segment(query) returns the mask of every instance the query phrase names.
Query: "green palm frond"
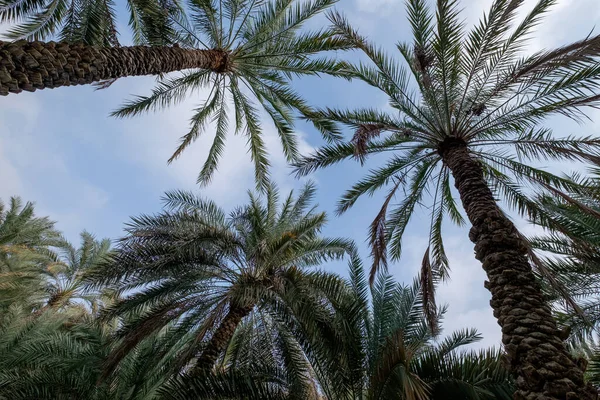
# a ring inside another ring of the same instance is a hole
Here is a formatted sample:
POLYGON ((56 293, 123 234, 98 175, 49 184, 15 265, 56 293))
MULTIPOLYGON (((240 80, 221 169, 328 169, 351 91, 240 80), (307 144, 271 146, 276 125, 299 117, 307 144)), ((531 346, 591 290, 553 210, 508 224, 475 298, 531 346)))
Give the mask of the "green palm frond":
MULTIPOLYGON (((81 42, 86 44, 102 46, 119 46, 117 23, 116 4, 111 0, 1 0, 0 5, 0 22, 8 23, 12 26, 5 35, 9 39, 45 40, 54 37, 66 42, 81 42)), ((173 43, 189 43, 189 38, 181 23, 183 16, 182 4, 177 1, 130 0, 126 2, 129 13, 129 25, 133 32, 133 39, 136 44, 144 44, 163 45, 173 43)))
POLYGON ((455 352, 447 354, 439 353, 435 350, 428 353, 421 358, 416 368, 418 374, 430 382, 430 398, 434 399, 453 398, 491 399, 503 399, 508 400, 513 398, 514 388, 510 381, 509 373, 502 367, 501 359, 502 353, 493 349, 476 352, 455 352), (432 377, 435 381, 429 381, 432 377))
POLYGON ((238 373, 232 371, 218 374, 214 376, 190 379, 181 379, 170 382, 161 389, 161 398, 170 399, 227 399, 237 398, 260 399, 287 399, 288 389, 284 377, 277 379, 278 371, 259 367, 255 367, 238 373))
POLYGON ((600 207, 598 201, 574 194, 566 199, 560 196, 542 196, 535 199, 542 212, 531 220, 536 224, 541 224, 549 228, 548 234, 528 238, 532 247, 541 253, 540 262, 571 296, 575 300, 575 305, 561 306, 560 301, 562 296, 554 287, 546 285, 546 295, 557 303, 557 316, 560 322, 569 329, 571 342, 578 344, 591 339, 598 329, 600 311, 597 306, 597 297, 598 291, 597 278, 600 271, 600 207))
MULTIPOLYGON (((477 352, 461 350, 466 346, 481 339, 481 335, 474 329, 467 329, 454 332, 441 339, 432 336, 426 309, 425 294, 419 277, 412 284, 406 286, 396 283, 389 275, 379 274, 371 287, 371 297, 367 298, 369 284, 359 260, 352 260, 348 285, 353 288, 348 307, 354 311, 345 324, 351 328, 345 335, 345 349, 350 354, 347 365, 340 363, 338 368, 347 368, 344 374, 356 376, 351 387, 340 387, 328 394, 329 399, 385 399, 392 398, 415 399, 443 399, 448 398, 475 399, 512 398, 514 388, 507 371, 502 366, 499 352, 493 350, 477 352)), ((441 307, 435 317, 440 325, 445 310, 441 307)))
POLYGON ((46 290, 48 294, 46 307, 58 310, 78 303, 82 301, 88 304, 92 309, 99 307, 98 301, 101 293, 88 290, 85 284, 86 274, 109 259, 111 248, 111 241, 107 239, 97 240, 90 232, 83 231, 81 235, 81 244, 78 249, 65 240, 58 246, 59 262, 48 268, 46 290))
POLYGON ((540 218, 545 214, 532 193, 560 196, 576 205, 573 195, 598 197, 587 178, 555 174, 535 165, 537 161, 570 162, 597 164, 600 160, 600 142, 595 138, 578 136, 556 137, 543 123, 546 118, 556 114, 565 114, 572 118, 583 118, 586 108, 597 105, 597 88, 600 83, 600 38, 592 36, 556 49, 523 56, 526 42, 555 0, 541 0, 527 13, 522 13, 524 4, 520 1, 495 0, 480 22, 467 32, 462 22, 459 1, 441 0, 432 5, 422 0, 408 0, 407 5, 408 20, 413 33, 412 42, 397 45, 400 56, 396 59, 371 43, 353 27, 343 15, 332 11, 329 16, 334 34, 350 43, 368 58, 368 62, 346 65, 345 70, 354 79, 361 80, 385 93, 394 113, 368 109, 345 110, 327 109, 315 111, 308 117, 321 123, 327 122, 337 141, 319 149, 294 164, 298 175, 303 176, 353 157, 362 164, 367 164, 371 154, 390 153, 386 164, 371 171, 342 196, 338 210, 342 212, 355 205, 359 198, 384 189, 388 194, 381 209, 373 211, 374 220, 370 230, 373 263, 371 277, 381 268, 385 268, 387 257, 397 261, 402 252, 402 238, 414 212, 421 207, 431 214, 429 240, 423 271, 437 268, 441 278, 447 277, 449 268, 443 245, 443 222, 446 217, 460 226, 466 222, 450 180, 451 172, 442 160, 443 150, 453 143, 463 144, 482 167, 485 179, 498 199, 523 216, 531 219, 540 218), (344 127, 350 131, 346 141, 342 140, 344 127))
MULTIPOLYGON (((137 97, 112 114, 119 117, 126 117, 176 104, 197 90, 205 90, 208 94, 204 101, 197 107, 192 118, 189 133, 182 137, 181 143, 169 160, 173 161, 213 123, 215 127, 215 135, 205 163, 198 178, 198 184, 208 184, 218 167, 219 159, 224 150, 226 138, 230 129, 247 137, 250 156, 254 163, 257 188, 267 189, 269 177, 269 162, 262 131, 264 125, 260 118, 264 113, 277 129, 283 151, 288 161, 293 162, 299 159, 297 140, 294 131, 294 117, 313 115, 314 111, 288 84, 293 77, 318 74, 345 75, 345 64, 328 57, 318 56, 319 53, 350 48, 351 44, 327 30, 303 30, 306 21, 334 5, 335 0, 288 1, 224 1, 198 1, 190 3, 189 16, 183 16, 179 29, 192 35, 197 42, 192 46, 225 52, 227 60, 221 71, 204 70, 188 73, 179 78, 163 78, 151 95, 137 97)), ((317 127, 324 124, 316 122, 317 127)))
POLYGON ((16 197, 11 197, 8 209, 4 203, 0 202, 0 245, 7 245, 37 247, 52 246, 58 243, 59 235, 53 228, 54 224, 48 217, 36 217, 34 211, 34 204, 29 202, 24 205, 20 198, 16 197))
POLYGON ((46 296, 46 287, 49 270, 59 265, 59 257, 52 247, 62 244, 60 234, 54 229, 54 224, 49 218, 36 216, 33 203, 23 203, 19 197, 12 197, 7 208, 4 203, 0 202, 0 277, 0 310, 13 304, 37 308, 41 306, 46 296))
POLYGON ((309 204, 314 196, 314 185, 308 184, 295 196, 291 194, 281 201, 276 187, 268 186, 263 195, 249 194, 249 202, 228 215, 213 202, 184 191, 169 192, 164 196, 165 211, 156 215, 146 215, 134 218, 127 228, 128 235, 120 241, 109 262, 101 264, 85 275, 90 288, 107 286, 118 288, 123 297, 104 307, 102 312, 103 320, 108 321, 118 318, 121 323, 115 335, 116 341, 105 364, 104 379, 118 379, 120 366, 151 342, 158 350, 153 357, 153 363, 162 366, 164 376, 174 378, 156 390, 176 396, 230 396, 233 380, 249 367, 246 377, 257 377, 251 381, 239 380, 239 390, 278 396, 289 390, 307 394, 319 389, 305 383, 320 377, 336 376, 333 360, 339 359, 338 335, 332 310, 343 306, 349 290, 343 280, 332 274, 311 270, 324 262, 357 254, 354 244, 347 239, 322 237, 320 232, 327 220, 309 204), (252 375, 265 368, 274 372, 269 375, 252 375), (268 353, 274 363, 261 365, 268 353), (201 379, 208 371, 211 377, 207 380, 201 379))
POLYGON ((96 383, 108 338, 97 329, 90 320, 80 320, 74 324, 69 314, 48 312, 35 316, 15 304, 9 308, 7 313, 3 314, 0 324, 1 337, 0 342, 0 379, 2 383, 1 398, 24 399, 36 398, 43 399, 52 399, 74 397, 96 399, 108 398, 104 387, 97 387, 96 383))

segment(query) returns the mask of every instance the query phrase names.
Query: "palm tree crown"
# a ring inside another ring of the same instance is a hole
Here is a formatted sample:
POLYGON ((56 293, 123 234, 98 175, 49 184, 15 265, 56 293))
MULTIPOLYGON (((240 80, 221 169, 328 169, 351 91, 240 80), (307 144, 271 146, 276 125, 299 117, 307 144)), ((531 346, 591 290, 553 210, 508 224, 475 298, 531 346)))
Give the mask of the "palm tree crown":
MULTIPOLYGON (((348 48, 349 44, 342 38, 334 37, 329 29, 304 30, 306 22, 334 4, 337 0, 193 0, 184 7, 176 2, 158 2, 134 0, 130 5, 135 44, 151 44, 156 46, 109 47, 87 46, 80 43, 99 44, 98 40, 67 36, 58 44, 38 42, 0 43, 0 57, 7 70, 0 74, 0 95, 30 90, 110 81, 127 76, 160 74, 160 81, 149 96, 138 96, 112 114, 119 117, 131 116, 177 104, 196 91, 205 90, 207 95, 194 110, 189 128, 169 161, 173 161, 213 123, 215 136, 198 179, 202 185, 210 182, 224 148, 227 134, 230 130, 246 136, 250 155, 254 163, 257 186, 264 189, 268 183, 268 157, 262 132, 261 113, 265 113, 276 127, 284 154, 288 161, 295 161, 299 158, 297 140, 293 130, 293 121, 296 111, 303 115, 312 115, 311 107, 288 85, 292 77, 322 73, 340 75, 341 64, 330 58, 316 55, 322 52, 348 48), (166 72, 188 70, 177 77, 165 77, 166 72)), ((17 0, 0 0, 0 17, 10 20, 34 13, 38 3, 30 5, 17 0)), ((56 2, 52 2, 48 14, 56 15, 56 24, 46 24, 50 31, 42 30, 24 36, 39 39, 56 32, 58 21, 64 15, 55 11, 56 2)), ((105 24, 104 11, 111 3, 91 2, 101 8, 94 24, 105 24)), ((316 124, 319 129, 327 129, 328 124, 316 124)), ((106 31, 98 27, 101 38, 106 31)), ((68 22, 64 29, 72 31, 68 22)), ((58 1, 60 7, 66 2, 58 1)), ((88 10, 89 4, 81 7, 88 10)))
MULTIPOLYGON (((268 350, 291 374, 310 375, 307 364, 317 349, 325 347, 334 353, 337 348, 331 316, 335 309, 336 287, 343 288, 343 281, 333 274, 307 269, 328 260, 355 253, 354 244, 346 239, 321 237, 319 233, 326 221, 325 214, 316 212, 310 204, 315 188, 308 184, 295 199, 292 192, 279 206, 277 189, 270 185, 265 201, 251 193, 248 205, 238 208, 228 216, 214 203, 185 192, 170 192, 165 195, 166 211, 157 215, 134 218, 128 229, 128 236, 121 241, 111 262, 94 273, 92 279, 97 285, 117 285, 126 296, 104 310, 107 317, 118 316, 124 321, 119 334, 121 340, 107 363, 113 366, 128 353, 150 338, 160 350, 156 364, 174 371, 185 372, 192 378, 209 372, 218 364, 222 368, 230 368, 246 351, 237 351, 234 347, 252 349, 252 335, 268 339, 273 346, 268 350)), ((296 377, 298 382, 311 381, 296 377)))
POLYGON ((109 255, 111 243, 109 239, 96 240, 91 233, 83 231, 81 235, 81 246, 76 248, 66 240, 58 247, 59 257, 59 262, 53 264, 49 270, 48 285, 47 289, 49 296, 46 306, 58 309, 73 305, 73 300, 81 300, 97 311, 99 298, 102 297, 97 293, 88 292, 84 286, 85 274, 103 262, 109 255))
POLYGON ((414 39, 412 43, 399 43, 397 47, 405 66, 389 57, 352 29, 340 14, 331 14, 330 18, 338 35, 348 40, 369 57, 371 64, 350 65, 351 74, 384 92, 396 114, 373 109, 345 110, 327 109, 319 113, 322 118, 344 124, 355 131, 351 141, 325 147, 298 162, 297 173, 303 175, 352 157, 364 163, 368 154, 393 151, 393 155, 383 167, 373 170, 344 195, 337 210, 345 213, 361 196, 391 185, 386 201, 371 227, 374 267, 372 274, 387 261, 386 244, 394 260, 400 258, 402 236, 416 207, 428 198, 432 217, 430 226, 431 264, 445 274, 448 267, 441 235, 442 220, 446 216, 461 226, 464 222, 450 185, 451 172, 443 159, 443 153, 450 147, 464 144, 482 166, 486 180, 498 195, 519 212, 531 216, 539 214, 538 207, 521 183, 539 191, 571 190, 577 193, 588 192, 585 184, 531 166, 531 161, 540 159, 594 161, 599 153, 600 139, 593 137, 554 138, 551 130, 539 125, 547 116, 559 113, 578 120, 584 117, 583 108, 598 105, 600 98, 596 93, 600 83, 600 36, 593 36, 557 49, 522 57, 522 51, 532 31, 555 1, 540 0, 520 24, 513 24, 522 1, 495 0, 489 12, 469 34, 465 34, 458 7, 458 1, 438 0, 435 21, 424 0, 411 0, 406 3, 414 39), (401 189, 405 190, 404 200, 393 207, 393 196, 401 189))
MULTIPOLYGON (((475 244, 475 252, 488 276, 485 286, 492 292, 491 305, 502 330, 509 368, 517 379, 516 398, 595 398, 594 389, 584 383, 583 372, 568 351, 533 272, 533 267, 537 267, 530 244, 498 205, 497 197, 531 219, 541 211, 528 191, 543 193, 573 193, 585 196, 595 196, 586 179, 557 175, 531 165, 533 161, 547 159, 562 161, 598 162, 600 153, 600 139, 593 137, 556 138, 542 123, 549 115, 562 114, 578 121, 584 120, 586 107, 597 107, 600 101, 600 36, 593 36, 553 50, 527 55, 523 52, 533 29, 556 0, 540 0, 519 24, 514 21, 524 2, 519 0, 495 0, 486 16, 467 34, 461 21, 458 0, 437 0, 434 14, 425 0, 408 0, 407 8, 414 39, 410 42, 396 45, 404 65, 395 61, 356 32, 341 15, 334 13, 329 17, 338 36, 351 42, 369 58, 369 63, 348 66, 347 72, 386 94, 394 113, 371 109, 347 110, 326 109, 310 116, 320 121, 333 121, 352 128, 355 133, 350 141, 326 146, 297 163, 300 176, 351 157, 363 162, 369 153, 394 152, 385 166, 373 170, 343 196, 337 211, 343 212, 354 205, 359 198, 387 186, 391 188, 370 229, 373 264, 371 271, 372 282, 379 268, 387 266, 388 250, 394 260, 401 256, 403 235, 416 207, 425 203, 431 212, 428 247, 423 258, 421 274, 424 288, 448 274, 448 263, 442 239, 442 222, 446 216, 459 225, 465 220, 457 205, 450 181, 452 176, 465 213, 472 226, 469 237, 475 244), (392 201, 400 190, 406 195, 396 204, 392 201), (551 371, 546 375, 529 373, 541 369, 551 371)), ((557 283, 552 277, 546 275, 548 282, 557 283)), ((431 319, 434 308, 427 306, 431 319)), ((542 275, 548 269, 536 268, 542 275)), ((338 127, 330 132, 340 135, 338 127)))
POLYGON ((341 38, 334 38, 329 30, 322 29, 310 31, 301 30, 306 21, 332 5, 337 0, 313 0, 305 2, 286 1, 250 1, 228 0, 222 2, 203 0, 190 2, 189 19, 181 18, 178 24, 182 40, 177 41, 181 47, 213 49, 219 52, 221 61, 216 68, 186 72, 180 77, 162 79, 150 96, 140 97, 126 104, 113 114, 120 117, 130 116, 176 104, 193 92, 204 88, 208 93, 205 100, 194 110, 189 131, 182 137, 181 143, 168 162, 175 160, 182 151, 198 138, 209 123, 214 122, 215 137, 207 158, 198 178, 199 183, 206 184, 210 181, 223 151, 228 130, 231 124, 235 133, 244 133, 248 138, 249 152, 254 163, 257 186, 266 188, 269 162, 261 132, 260 112, 265 112, 277 128, 284 154, 288 161, 296 161, 298 157, 297 139, 293 132, 294 109, 305 115, 311 115, 311 110, 307 104, 287 83, 292 76, 313 75, 319 73, 339 74, 339 65, 331 59, 313 56, 319 52, 347 48, 348 44, 341 38))
POLYGON ((25 205, 19 197, 11 197, 8 209, 4 203, 0 201, 0 245, 3 251, 8 251, 13 247, 26 247, 35 250, 40 250, 58 243, 59 236, 58 232, 54 229, 54 224, 48 217, 35 217, 34 203, 28 202, 25 205))
POLYGON ((40 307, 45 299, 45 280, 48 272, 47 268, 58 261, 58 256, 49 247, 59 245, 61 241, 59 233, 54 229, 54 224, 49 218, 35 216, 33 202, 24 204, 20 198, 12 197, 8 209, 0 200, 0 274, 2 278, 0 282, 0 308, 16 303, 29 307, 40 307))

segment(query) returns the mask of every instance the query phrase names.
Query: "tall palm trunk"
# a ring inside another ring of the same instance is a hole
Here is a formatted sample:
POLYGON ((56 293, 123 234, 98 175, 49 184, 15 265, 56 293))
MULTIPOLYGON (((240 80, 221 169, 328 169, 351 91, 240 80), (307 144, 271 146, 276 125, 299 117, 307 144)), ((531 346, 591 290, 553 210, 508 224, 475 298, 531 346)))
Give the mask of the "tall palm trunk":
POLYGON ((98 47, 66 43, 17 41, 17 42, 0 42, 0 95, 7 95, 11 93, 19 93, 23 90, 32 91, 39 89, 88 84, 99 81, 130 76, 153 75, 192 68, 210 69, 219 72, 225 70, 228 59, 226 51, 187 49, 176 47, 149 47, 143 46, 121 47, 98 47))
POLYGON ((532 400, 596 399, 597 395, 594 389, 584 383, 583 373, 565 347, 549 306, 544 300, 527 258, 527 247, 514 225, 499 208, 484 178, 481 166, 470 154, 464 142, 454 139, 445 142, 440 148, 440 154, 452 173, 465 210, 472 225, 470 238, 475 244, 476 258, 481 261, 489 279, 485 286, 492 292, 491 306, 502 330, 502 341, 505 348, 508 368, 516 379, 517 389, 514 398, 532 400))
POLYGON ((205 372, 213 367, 216 362, 218 357, 226 348, 243 318, 251 312, 253 308, 252 306, 248 306, 244 307, 231 307, 219 326, 212 336, 200 357, 198 359, 194 369, 195 373, 205 372))

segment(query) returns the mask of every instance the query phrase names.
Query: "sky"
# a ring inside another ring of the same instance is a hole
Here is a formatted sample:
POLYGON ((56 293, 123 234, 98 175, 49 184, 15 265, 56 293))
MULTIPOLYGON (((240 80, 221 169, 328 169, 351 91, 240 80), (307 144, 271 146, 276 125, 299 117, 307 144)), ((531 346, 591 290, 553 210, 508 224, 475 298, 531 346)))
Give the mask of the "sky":
MULTIPOLYGON (((114 119, 108 114, 133 95, 147 95, 156 82, 153 77, 122 78, 107 89, 98 91, 88 86, 62 88, 0 97, 0 199, 7 201, 11 195, 35 202, 38 215, 49 215, 68 239, 77 242, 80 231, 87 230, 99 237, 119 238, 130 216, 159 212, 161 208, 160 196, 167 190, 180 189, 195 191, 218 202, 226 210, 246 202, 246 192, 254 187, 252 166, 244 137, 229 135, 220 167, 210 186, 201 189, 195 183, 212 138, 210 130, 170 166, 166 162, 178 143, 179 137, 186 133, 192 109, 203 101, 203 93, 196 93, 180 104, 163 111, 127 119, 114 119)), ((451 266, 451 280, 438 288, 438 303, 450 305, 444 323, 444 332, 449 333, 456 329, 475 327, 485 337, 475 347, 500 345, 500 330, 489 306, 490 295, 483 287, 485 275, 474 255, 467 229, 454 228, 446 223, 445 242, 451 266)), ((376 158, 363 167, 351 161, 319 172, 309 177, 318 187, 317 203, 330 217, 324 235, 350 237, 359 245, 365 264, 369 265, 366 239, 368 226, 379 210, 384 193, 360 200, 353 209, 338 218, 333 213, 340 195, 377 163, 376 158)), ((337 7, 362 34, 392 53, 395 43, 411 39, 402 0, 340 0, 337 7)), ((600 6, 596 0, 560 0, 530 43, 529 52, 553 47, 583 38, 600 22, 600 6)), ((364 85, 330 78, 310 78, 296 83, 296 88, 316 106, 352 107, 364 106, 386 108, 386 98, 364 85)), ((427 209, 416 214, 403 240, 404 256, 399 262, 390 264, 389 270, 399 281, 410 283, 418 270, 427 244, 427 209)), ((270 153, 272 176, 283 194, 304 184, 293 177, 281 152, 275 129, 264 121, 263 132, 270 153)), ((548 125, 560 134, 600 134, 596 114, 591 114, 592 121, 582 126, 559 119, 549 121, 548 125)), ((467 25, 475 24, 489 6, 492 0, 462 0, 463 16, 467 25)), ((323 143, 318 133, 310 125, 298 123, 301 153, 307 154, 323 143)), ((343 274, 347 273, 345 263, 332 263, 323 267, 343 274)), ((517 226, 527 234, 534 229, 516 218, 517 226)), ((123 24, 118 27, 122 35, 121 42, 127 45, 127 26, 123 24)), ((525 0, 524 10, 529 10, 536 1, 525 0)), ((310 22, 314 26, 323 25, 326 21, 322 18, 310 22)))

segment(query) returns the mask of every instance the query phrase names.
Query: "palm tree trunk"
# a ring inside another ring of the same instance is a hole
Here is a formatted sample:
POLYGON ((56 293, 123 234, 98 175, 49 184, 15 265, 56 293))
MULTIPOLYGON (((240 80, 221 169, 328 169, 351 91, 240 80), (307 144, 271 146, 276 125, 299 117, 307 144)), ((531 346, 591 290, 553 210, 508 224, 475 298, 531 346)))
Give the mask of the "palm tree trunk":
POLYGON ((485 180, 481 166, 470 154, 464 142, 455 139, 446 141, 440 148, 440 154, 452 173, 465 210, 472 225, 469 237, 475 244, 476 258, 481 261, 489 280, 485 285, 492 293, 491 305, 502 331, 502 340, 506 353, 507 366, 516 379, 517 390, 514 399, 533 400, 597 399, 597 391, 584 383, 583 374, 564 344, 548 304, 544 300, 527 257, 527 248, 514 225, 499 208, 485 180))
POLYGON ((251 306, 244 307, 231 307, 228 312, 206 346, 203 352, 197 361, 193 373, 205 372, 211 369, 215 364, 219 355, 224 351, 229 343, 242 319, 252 311, 253 307, 251 306))
POLYGON ((98 47, 76 44, 33 41, 0 42, 0 96, 39 89, 88 84, 99 81, 130 76, 153 75, 192 68, 202 68, 220 72, 227 68, 228 57, 226 51, 187 49, 176 47, 149 47, 143 46, 121 47, 98 47))

